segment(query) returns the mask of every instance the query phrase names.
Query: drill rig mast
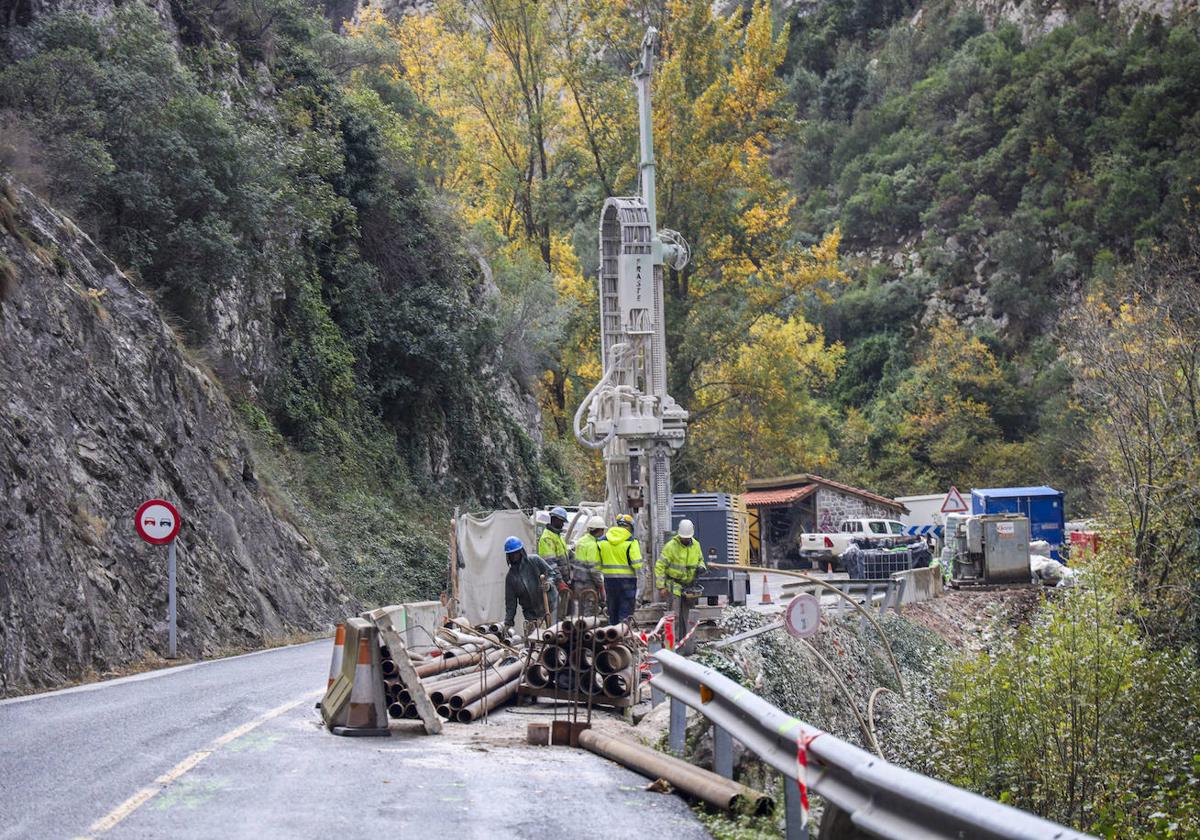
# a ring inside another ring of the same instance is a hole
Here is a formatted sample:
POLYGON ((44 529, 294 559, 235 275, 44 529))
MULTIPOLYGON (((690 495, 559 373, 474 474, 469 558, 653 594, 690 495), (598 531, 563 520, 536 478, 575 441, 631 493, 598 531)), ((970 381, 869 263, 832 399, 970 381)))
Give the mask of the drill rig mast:
POLYGON ((653 567, 671 527, 671 458, 684 442, 688 414, 667 392, 663 278, 664 264, 681 271, 690 258, 687 244, 677 232, 657 229, 655 175, 650 88, 658 31, 651 26, 642 41, 640 62, 632 74, 638 91, 640 139, 640 196, 607 198, 601 213, 599 288, 603 375, 575 413, 574 428, 577 439, 589 448, 602 449, 606 470, 607 507, 610 516, 630 512, 638 523, 637 534, 648 549, 641 591, 654 594, 653 567))

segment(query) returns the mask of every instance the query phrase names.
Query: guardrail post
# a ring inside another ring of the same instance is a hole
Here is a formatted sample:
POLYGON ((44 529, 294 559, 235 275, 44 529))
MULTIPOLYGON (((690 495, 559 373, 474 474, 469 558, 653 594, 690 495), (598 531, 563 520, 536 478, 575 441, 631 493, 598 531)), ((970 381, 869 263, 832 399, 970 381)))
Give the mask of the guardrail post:
MULTIPOLYGON (((655 683, 651 680, 651 702, 652 708, 660 704, 665 698, 665 694, 656 687, 655 683)), ((648 642, 648 653, 652 654, 662 649, 661 643, 655 639, 648 642)), ((656 660, 651 659, 650 669, 652 676, 661 673, 661 667, 656 660)))
POLYGON ((686 730, 686 713, 687 707, 681 700, 671 697, 670 702, 669 735, 668 742, 669 749, 675 756, 682 756, 685 744, 686 730))
POLYGON ((733 779, 733 761, 732 736, 728 731, 713 723, 712 729, 713 743, 713 771, 728 779, 733 779))
POLYGON ((809 833, 808 828, 803 821, 803 815, 798 786, 795 781, 783 775, 782 779, 785 797, 785 840, 808 840, 809 833))

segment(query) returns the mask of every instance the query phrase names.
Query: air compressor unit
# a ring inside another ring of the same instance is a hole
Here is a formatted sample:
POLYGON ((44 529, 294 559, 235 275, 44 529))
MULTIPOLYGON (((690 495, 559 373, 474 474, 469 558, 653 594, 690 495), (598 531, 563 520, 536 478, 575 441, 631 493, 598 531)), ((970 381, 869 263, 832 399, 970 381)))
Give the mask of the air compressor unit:
POLYGON ((943 562, 951 571, 951 586, 962 586, 1031 584, 1030 551, 1030 522, 1026 516, 1015 514, 993 514, 963 515, 951 514, 946 517, 943 562))

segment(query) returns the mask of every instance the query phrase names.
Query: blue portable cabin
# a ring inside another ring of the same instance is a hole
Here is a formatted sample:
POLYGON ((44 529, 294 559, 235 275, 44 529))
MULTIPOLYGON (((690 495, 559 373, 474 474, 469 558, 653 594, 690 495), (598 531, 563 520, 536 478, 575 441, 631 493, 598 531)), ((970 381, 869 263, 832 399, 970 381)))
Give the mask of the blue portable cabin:
POLYGON ((972 514, 993 513, 1016 513, 1025 515, 1030 521, 1030 540, 1044 540, 1050 544, 1053 558, 1061 561, 1060 551, 1065 539, 1065 519, 1063 503, 1063 493, 1047 486, 986 489, 972 489, 971 494, 972 514))

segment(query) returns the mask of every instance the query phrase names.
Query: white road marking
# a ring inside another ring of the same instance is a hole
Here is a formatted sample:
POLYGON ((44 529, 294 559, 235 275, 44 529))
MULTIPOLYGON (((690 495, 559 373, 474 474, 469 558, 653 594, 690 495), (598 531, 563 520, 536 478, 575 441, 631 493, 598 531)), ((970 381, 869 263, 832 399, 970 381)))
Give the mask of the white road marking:
POLYGON ((204 666, 236 660, 319 643, 329 644, 330 639, 318 639, 312 641, 260 650, 238 655, 175 666, 169 666, 148 672, 45 692, 4 699, 0 699, 0 706, 28 702, 70 694, 100 690, 114 686, 157 678, 185 672, 204 666))
POLYGON ((75 840, 90 840, 110 830, 211 755, 218 749, 247 734, 266 722, 283 714, 312 699, 325 693, 323 689, 304 694, 299 698, 279 706, 215 739, 206 747, 191 754, 154 780, 153 784, 139 790, 103 817, 95 821, 88 829, 89 833, 75 840))

